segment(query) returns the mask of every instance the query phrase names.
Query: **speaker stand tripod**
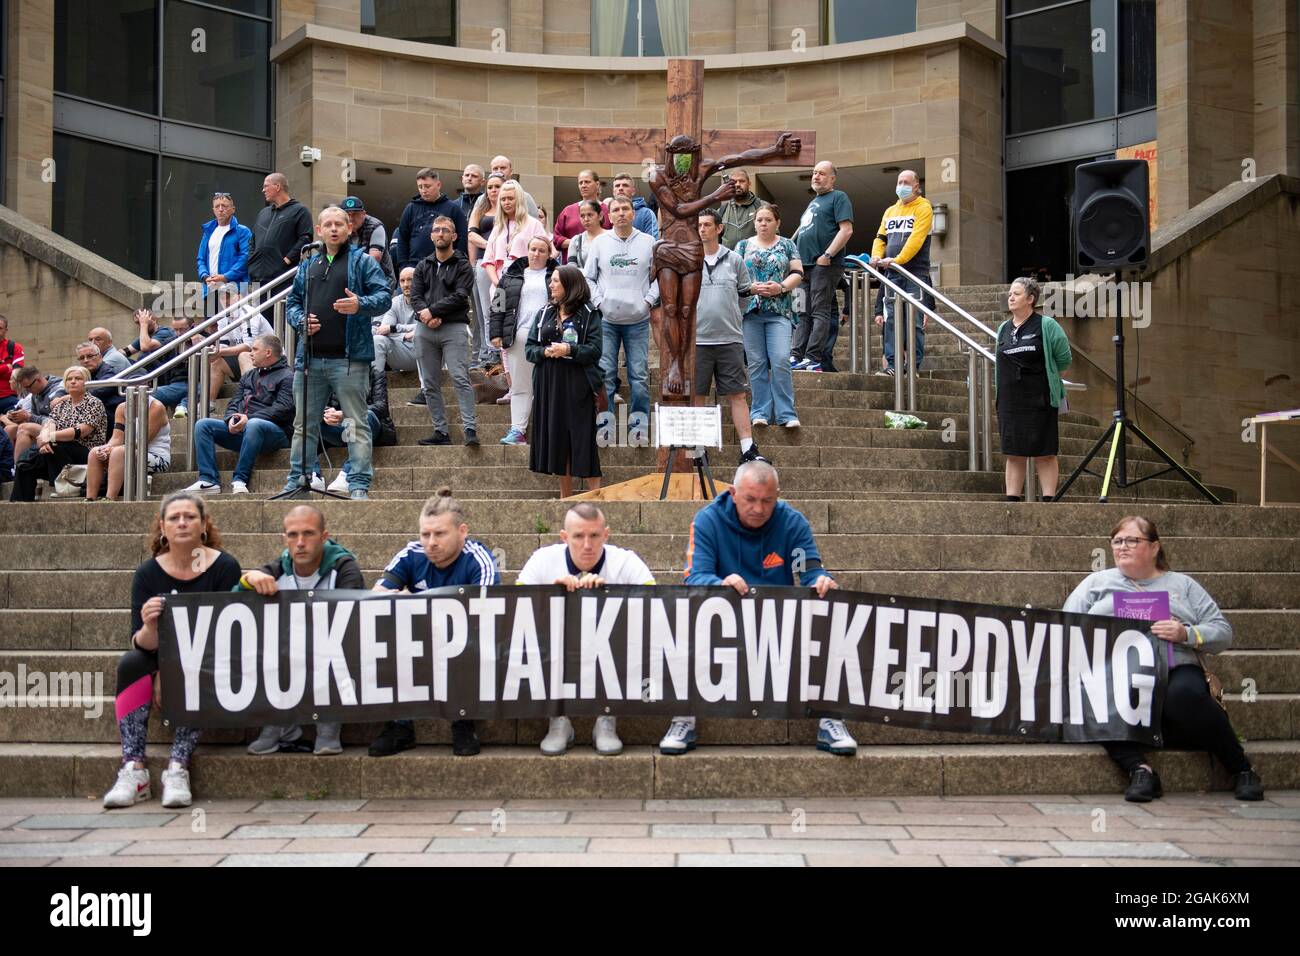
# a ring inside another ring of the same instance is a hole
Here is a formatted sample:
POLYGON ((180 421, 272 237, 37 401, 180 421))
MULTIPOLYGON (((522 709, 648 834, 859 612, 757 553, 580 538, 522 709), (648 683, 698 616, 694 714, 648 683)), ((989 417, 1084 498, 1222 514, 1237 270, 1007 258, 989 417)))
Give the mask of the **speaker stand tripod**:
MULTIPOLYGON (((1056 493, 1054 500, 1062 500, 1066 492, 1080 475, 1085 473, 1103 479, 1099 502, 1104 503, 1108 501, 1112 479, 1117 488, 1126 489, 1169 473, 1174 472, 1191 485, 1210 502, 1217 505, 1222 503, 1218 497, 1181 465, 1176 462, 1137 425, 1128 418, 1126 411, 1126 381, 1124 357, 1123 313, 1117 308, 1115 319, 1115 335, 1113 339, 1116 356, 1116 407, 1110 424, 1082 461, 1056 493), (1126 432, 1131 432, 1169 467, 1133 480, 1128 479, 1126 444, 1126 432), (1088 470, 1088 466, 1109 440, 1111 445, 1104 474, 1100 475, 1088 470)), ((1114 281, 1119 282, 1121 273, 1117 270, 1114 281)))

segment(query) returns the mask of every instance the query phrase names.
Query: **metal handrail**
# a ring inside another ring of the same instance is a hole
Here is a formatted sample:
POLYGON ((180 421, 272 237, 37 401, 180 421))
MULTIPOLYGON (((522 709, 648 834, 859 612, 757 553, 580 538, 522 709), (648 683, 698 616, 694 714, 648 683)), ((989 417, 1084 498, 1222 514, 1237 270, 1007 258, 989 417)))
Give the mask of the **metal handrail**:
MULTIPOLYGON (((873 277, 894 293, 895 301, 904 305, 908 351, 909 356, 915 356, 915 312, 919 311, 956 337, 966 348, 968 356, 967 396, 968 430, 968 470, 976 471, 992 469, 991 427, 992 415, 992 381, 996 359, 992 353, 888 277, 867 259, 859 255, 849 255, 845 259, 862 273, 873 277)), ((907 380, 907 411, 914 411, 916 407, 916 361, 908 361, 905 372, 895 369, 895 411, 903 411, 904 375, 907 380)), ((858 315, 867 311, 862 307, 864 296, 860 284, 855 282, 850 285, 853 310, 851 331, 852 367, 856 372, 857 360, 857 333, 858 315)), ((903 347, 903 318, 896 314, 894 326, 896 364, 903 347)), ((867 326, 864 335, 867 353, 866 370, 870 371, 870 330, 867 326)))
POLYGON ((193 467, 195 455, 195 432, 198 421, 207 416, 210 367, 208 359, 217 343, 246 319, 241 312, 254 298, 259 300, 253 311, 260 313, 270 307, 274 308, 274 331, 284 340, 286 328, 283 303, 292 292, 292 286, 283 283, 298 272, 296 266, 203 321, 184 336, 180 336, 154 350, 145 358, 124 370, 119 376, 87 383, 88 388, 118 387, 124 393, 124 474, 123 499, 129 501, 142 501, 148 498, 147 448, 149 399, 159 377, 184 362, 188 362, 187 393, 190 420, 186 435, 187 465, 193 467), (236 311, 241 310, 240 318, 222 325, 220 321, 236 311), (180 351, 163 363, 157 360, 164 352, 180 351), (215 329, 194 344, 193 339, 215 325, 215 329), (273 295, 263 298, 268 289, 281 286, 273 295), (129 377, 135 371, 143 371, 144 375, 129 377))

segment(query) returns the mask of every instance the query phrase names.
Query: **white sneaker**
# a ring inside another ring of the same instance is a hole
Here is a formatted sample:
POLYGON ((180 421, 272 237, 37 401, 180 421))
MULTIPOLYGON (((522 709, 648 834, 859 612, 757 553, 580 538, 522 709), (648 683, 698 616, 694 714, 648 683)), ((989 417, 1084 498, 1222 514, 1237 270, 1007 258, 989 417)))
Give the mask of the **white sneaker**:
POLYGON ((751 424, 752 426, 761 427, 766 427, 770 424, 767 418, 761 416, 756 418, 752 419, 751 424))
POLYGON ((599 755, 615 755, 621 753, 623 749, 623 745, 616 732, 616 718, 612 716, 601 716, 596 719, 593 731, 593 746, 599 755))
POLYGON ((199 479, 183 490, 192 492, 216 494, 221 492, 220 484, 199 479))
POLYGON ((340 471, 338 475, 328 486, 328 491, 339 492, 347 492, 349 487, 348 484, 348 476, 344 471, 340 471))
POLYGON ((556 717, 550 719, 548 732, 541 743, 540 748, 545 755, 560 755, 573 746, 575 736, 571 721, 566 717, 556 717))
POLYGON ((848 732, 843 720, 827 718, 822 718, 819 723, 816 749, 838 755, 852 756, 856 753, 857 743, 848 732))
POLYGON ((151 782, 147 769, 137 768, 132 765, 123 765, 119 771, 115 784, 103 797, 103 807, 108 808, 122 808, 129 807, 140 801, 149 800, 151 796, 151 782))
POLYGON ((312 489, 316 491, 323 492, 326 490, 326 484, 322 475, 316 474, 312 476, 310 484, 312 489))
POLYGON ((173 416, 174 419, 183 419, 187 417, 187 411, 185 407, 181 406, 177 406, 174 411, 173 416))
POLYGON ((173 762, 161 776, 163 789, 162 800, 162 806, 166 808, 181 808, 190 806, 192 799, 189 774, 187 770, 173 762))
POLYGON ((245 482, 234 480, 231 484, 231 493, 235 495, 246 495, 250 493, 247 485, 245 482))
POLYGON ((786 422, 784 427, 791 429, 800 428, 801 424, 798 418, 791 418, 786 422))
POLYGON ((685 753, 695 748, 697 738, 694 717, 675 717, 659 746, 661 753, 667 755, 677 755, 685 753))

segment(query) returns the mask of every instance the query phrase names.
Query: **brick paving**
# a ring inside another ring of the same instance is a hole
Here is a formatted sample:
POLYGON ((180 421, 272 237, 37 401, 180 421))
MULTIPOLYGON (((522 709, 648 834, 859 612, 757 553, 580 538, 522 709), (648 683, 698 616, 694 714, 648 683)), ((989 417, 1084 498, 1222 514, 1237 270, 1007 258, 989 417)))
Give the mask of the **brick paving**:
POLYGON ((362 800, 201 800, 188 810, 166 811, 156 799, 126 810, 102 811, 96 799, 0 798, 0 866, 1090 866, 1300 866, 1300 791, 1276 791, 1260 804, 1239 803, 1226 793, 1178 793, 1146 805, 1125 804, 1120 795, 966 796, 960 798, 684 800, 362 800))

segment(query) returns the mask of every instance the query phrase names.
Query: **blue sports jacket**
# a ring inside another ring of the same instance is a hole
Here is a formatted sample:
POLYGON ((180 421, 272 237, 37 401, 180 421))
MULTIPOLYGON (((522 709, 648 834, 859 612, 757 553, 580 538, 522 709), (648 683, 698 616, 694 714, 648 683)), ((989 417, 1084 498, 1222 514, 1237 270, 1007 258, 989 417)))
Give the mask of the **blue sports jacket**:
POLYGON ((719 585, 729 574, 739 574, 751 586, 810 586, 820 577, 830 575, 823 567, 810 525, 803 515, 783 501, 778 501, 770 520, 759 529, 750 529, 740 523, 731 492, 726 491, 697 513, 692 523, 687 553, 685 585, 719 585))
MULTIPOLYGON (((348 268, 347 288, 360 298, 360 307, 357 313, 347 317, 345 333, 345 352, 348 361, 374 362, 374 347, 371 319, 388 311, 393 302, 387 279, 378 263, 368 253, 356 246, 347 246, 348 268)), ((315 257, 324 253, 318 251, 300 261, 287 302, 286 313, 287 322, 298 332, 295 367, 301 368, 306 336, 304 332, 304 296, 307 271, 315 257)))
MULTIPOLYGON (((248 261, 252 246, 252 233, 249 228, 240 224, 236 217, 232 216, 229 230, 223 238, 219 253, 217 274, 225 276, 228 281, 242 284, 248 281, 248 261)), ((208 251, 209 238, 218 226, 215 218, 203 224, 196 259, 198 279, 203 282, 210 274, 208 251)))

